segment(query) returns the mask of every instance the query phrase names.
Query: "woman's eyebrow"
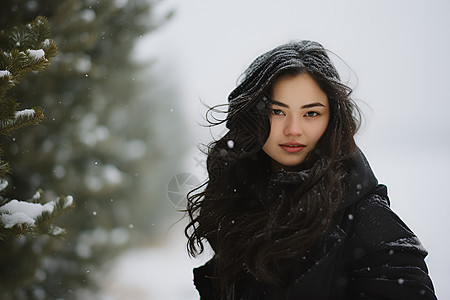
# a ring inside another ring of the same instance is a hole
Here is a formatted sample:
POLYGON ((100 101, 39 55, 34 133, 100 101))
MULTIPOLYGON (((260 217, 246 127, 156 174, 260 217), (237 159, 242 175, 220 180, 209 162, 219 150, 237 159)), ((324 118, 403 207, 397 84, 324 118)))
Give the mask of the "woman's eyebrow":
POLYGON ((325 107, 325 105, 319 102, 315 102, 313 103, 307 104, 302 106, 301 108, 303 109, 308 108, 316 107, 318 106, 325 107))
POLYGON ((271 99, 270 102, 271 105, 277 105, 282 107, 289 108, 289 106, 287 104, 271 99))
MULTIPOLYGON (((315 103, 306 104, 302 106, 301 105, 301 109, 303 109, 315 107, 319 106, 324 107, 325 107, 325 105, 319 102, 313 102, 315 103)), ((290 107, 286 104, 275 100, 271 100, 270 103, 272 105, 277 105, 283 107, 288 108, 290 107)))

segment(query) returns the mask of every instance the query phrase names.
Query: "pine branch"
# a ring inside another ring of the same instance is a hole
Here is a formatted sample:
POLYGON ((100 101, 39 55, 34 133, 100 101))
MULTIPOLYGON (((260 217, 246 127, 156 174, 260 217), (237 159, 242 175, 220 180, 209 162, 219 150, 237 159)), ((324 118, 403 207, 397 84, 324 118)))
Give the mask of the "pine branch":
POLYGON ((19 104, 13 99, 6 96, 7 90, 18 84, 21 79, 30 71, 39 71, 49 67, 49 59, 56 56, 58 50, 54 41, 50 39, 50 29, 46 18, 39 16, 32 22, 22 26, 0 31, 0 134, 7 136, 17 129, 25 126, 39 124, 44 118, 43 109, 39 107, 19 111, 19 104))
MULTIPOLYGON (((0 178, 4 178, 5 178, 8 173, 10 173, 9 163, 6 161, 0 159, 0 178)), ((2 152, 0 148, 0 157, 2 154, 2 152)), ((0 188, 1 186, 1 179, 0 180, 0 188)), ((0 189, 1 191, 1 187, 0 189)))
MULTIPOLYGON (((15 130, 25 126, 39 124, 44 118, 43 108, 37 107, 19 110, 19 103, 14 99, 6 96, 7 91, 18 83, 28 72, 43 70, 49 66, 49 60, 56 56, 58 50, 54 41, 50 39, 50 30, 47 20, 43 17, 37 17, 34 21, 23 26, 0 31, 0 135, 9 136, 15 130)), ((37 234, 47 234, 55 236, 63 234, 64 230, 52 224, 55 218, 73 207, 73 200, 71 196, 62 196, 55 200, 47 201, 42 197, 42 191, 38 191, 31 199, 23 201, 5 199, 0 194, 0 240, 12 237, 18 237, 26 233, 37 234)), ((0 159, 0 192, 6 188, 8 183, 4 178, 9 171, 9 163, 0 159)), ((0 147, 0 156, 2 151, 0 147)))
POLYGON ((49 65, 50 60, 55 57, 58 51, 56 44, 50 37, 51 32, 46 17, 39 16, 32 22, 20 27, 15 27, 9 30, 4 30, 0 31, 0 97, 4 96, 6 90, 16 85, 29 71, 40 71, 46 69, 49 65))
MULTIPOLYGON (((58 217, 74 207, 72 196, 60 196, 57 200, 46 201, 40 189, 32 198, 24 201, 2 199, 4 200, 0 204, 0 240, 11 238, 16 238, 25 234, 39 235, 46 234, 58 237, 64 234, 65 230, 51 223, 58 217)), ((7 186, 7 182, 3 179, 0 183, 0 191, 7 186)))
POLYGON ((9 119, 4 120, 0 120, 0 134, 5 135, 9 135, 15 130, 22 127, 30 125, 36 125, 40 123, 45 117, 42 108, 38 107, 31 109, 25 109, 20 111, 16 111, 14 117, 9 119))

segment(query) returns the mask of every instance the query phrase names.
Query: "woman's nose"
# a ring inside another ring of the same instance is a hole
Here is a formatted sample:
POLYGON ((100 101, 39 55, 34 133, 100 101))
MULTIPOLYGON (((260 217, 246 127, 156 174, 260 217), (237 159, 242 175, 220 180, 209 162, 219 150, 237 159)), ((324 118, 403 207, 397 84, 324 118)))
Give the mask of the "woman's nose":
POLYGON ((296 117, 288 117, 285 124, 284 130, 284 134, 288 136, 297 136, 302 135, 303 132, 300 119, 296 117))

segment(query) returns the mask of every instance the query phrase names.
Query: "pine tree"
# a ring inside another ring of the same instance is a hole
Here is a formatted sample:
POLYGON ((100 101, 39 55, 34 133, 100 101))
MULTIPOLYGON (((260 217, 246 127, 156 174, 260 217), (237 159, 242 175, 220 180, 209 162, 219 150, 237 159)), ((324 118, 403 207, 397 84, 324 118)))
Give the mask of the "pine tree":
POLYGON ((20 100, 25 107, 41 106, 45 108, 46 119, 39 125, 15 132, 12 140, 4 150, 4 156, 14 171, 10 176, 9 192, 24 200, 40 188, 45 186, 47 198, 69 192, 77 201, 73 211, 60 217, 57 224, 68 230, 63 240, 45 236, 24 238, 0 243, 0 299, 96 299, 97 280, 104 265, 126 247, 147 242, 157 233, 157 225, 169 207, 164 186, 182 159, 174 147, 166 148, 168 144, 182 141, 180 118, 172 109, 176 102, 173 92, 159 86, 159 81, 165 74, 158 74, 159 78, 147 71, 148 65, 137 65, 132 58, 134 45, 143 35, 159 27, 166 18, 156 21, 150 12, 156 4, 146 0, 45 0, 41 1, 23 0, 2 0, 0 15, 0 28, 9 28, 25 23, 39 15, 47 17, 59 50, 50 69, 37 75, 31 72, 12 92, 12 96, 20 100))
MULTIPOLYGON (((39 107, 20 110, 20 104, 13 98, 7 96, 7 91, 19 83, 24 76, 31 71, 39 71, 48 67, 50 60, 57 54, 57 47, 54 41, 50 39, 50 29, 46 19, 38 16, 33 22, 13 29, 0 31, 0 135, 9 136, 17 129, 25 126, 39 124, 44 118, 43 109, 39 107)), ((32 198, 22 201, 7 199, 0 196, 0 240, 19 237, 26 233, 45 233, 53 235, 59 235, 65 231, 52 224, 53 219, 72 206, 73 200, 71 196, 59 198, 53 201, 45 201, 42 191, 37 191, 32 198)), ((10 171, 8 162, 4 161, 0 159, 0 193, 8 187, 7 175, 10 171)), ((4 151, 0 147, 0 154, 4 151)))

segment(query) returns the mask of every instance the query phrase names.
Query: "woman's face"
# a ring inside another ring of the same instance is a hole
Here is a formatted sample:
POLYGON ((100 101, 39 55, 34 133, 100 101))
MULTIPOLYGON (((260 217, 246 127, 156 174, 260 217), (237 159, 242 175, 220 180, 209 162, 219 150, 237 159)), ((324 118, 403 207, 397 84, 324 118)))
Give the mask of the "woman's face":
POLYGON ((269 136, 262 149, 268 155, 272 158, 274 169, 295 169, 303 163, 308 153, 314 149, 317 143, 325 131, 329 122, 330 114, 329 104, 327 96, 314 79, 308 73, 303 73, 298 75, 286 75, 279 78, 274 84, 272 93, 272 97, 269 109, 271 127, 269 136))

